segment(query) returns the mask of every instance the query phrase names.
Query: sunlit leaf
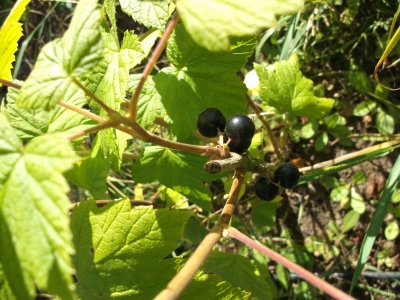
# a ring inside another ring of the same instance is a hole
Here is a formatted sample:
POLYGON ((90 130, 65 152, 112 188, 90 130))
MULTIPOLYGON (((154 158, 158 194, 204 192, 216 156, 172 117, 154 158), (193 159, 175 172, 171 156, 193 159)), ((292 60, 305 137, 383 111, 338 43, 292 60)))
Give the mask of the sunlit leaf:
POLYGON ((313 90, 313 82, 303 76, 299 68, 299 63, 296 55, 292 55, 287 61, 276 62, 272 68, 266 66, 255 64, 255 68, 260 80, 260 95, 263 100, 265 105, 274 107, 282 114, 289 112, 297 116, 309 117, 317 119, 322 117, 328 113, 334 104, 334 99, 315 97, 313 90))
MULTIPOLYGON (((7 18, 3 24, 0 30, 0 40, 2 44, 2 47, 0 47, 0 78, 7 80, 12 80, 11 68, 12 70, 12 64, 15 59, 15 53, 18 49, 18 41, 22 35, 22 24, 18 22, 21 17, 25 11, 25 7, 31 0, 18 0, 9 14, 7 18)), ((0 83, 0 87, 2 86, 0 83)))
POLYGON ((61 173, 70 168, 76 159, 69 146, 67 141, 51 135, 46 135, 33 139, 24 149, 13 131, 4 119, 0 116, 1 129, 0 140, 0 164, 1 168, 0 179, 0 225, 1 230, 0 247, 0 259, 4 272, 13 291, 20 290, 16 295, 28 294, 33 295, 33 282, 39 287, 51 293, 58 294, 65 299, 72 299, 73 286, 71 277, 73 270, 71 265, 70 256, 73 252, 67 207, 69 202, 66 196, 69 188, 61 173))
POLYGON ((183 22, 188 29, 190 35, 199 45, 212 51, 229 51, 229 36, 243 36, 257 33, 261 28, 272 27, 276 25, 275 15, 279 14, 291 14, 301 10, 303 4, 303 0, 293 0, 279 1, 275 0, 269 1, 261 1, 253 0, 249 1, 231 0, 211 0, 207 1, 187 0, 181 0, 176 3, 179 14, 183 22))

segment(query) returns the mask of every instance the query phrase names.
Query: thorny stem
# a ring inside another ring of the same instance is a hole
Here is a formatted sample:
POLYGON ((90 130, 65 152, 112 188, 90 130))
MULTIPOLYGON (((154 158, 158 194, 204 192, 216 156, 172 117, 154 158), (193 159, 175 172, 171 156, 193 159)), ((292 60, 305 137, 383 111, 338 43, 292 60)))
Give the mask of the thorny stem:
POLYGON ((169 22, 161 39, 154 50, 143 72, 139 83, 132 97, 128 111, 127 116, 131 121, 136 121, 137 113, 137 104, 139 96, 146 80, 149 74, 150 74, 162 52, 164 49, 169 37, 171 34, 179 19, 179 15, 176 11, 175 14, 169 22))
POLYGON ((335 299, 346 300, 354 300, 356 299, 326 282, 309 271, 298 265, 292 262, 283 256, 268 248, 262 245, 248 237, 233 227, 229 227, 227 230, 229 234, 229 236, 234 238, 254 249, 262 253, 283 266, 288 269, 293 271, 314 286, 320 289, 324 292, 331 297, 335 299))
POLYGON ((157 300, 170 300, 177 299, 193 278, 195 274, 209 255, 222 236, 223 230, 228 227, 239 197, 240 187, 243 182, 246 169, 237 169, 235 172, 233 181, 227 202, 224 207, 220 217, 216 225, 212 228, 210 232, 203 240, 196 250, 177 274, 169 283, 166 288, 159 293, 154 299, 157 300))
POLYGON ((261 121, 266 129, 268 133, 269 137, 274 149, 274 151, 279 161, 283 164, 284 160, 281 154, 274 135, 272 130, 268 123, 260 113, 261 113, 259 109, 250 98, 246 93, 247 104, 248 103, 257 116, 261 121))

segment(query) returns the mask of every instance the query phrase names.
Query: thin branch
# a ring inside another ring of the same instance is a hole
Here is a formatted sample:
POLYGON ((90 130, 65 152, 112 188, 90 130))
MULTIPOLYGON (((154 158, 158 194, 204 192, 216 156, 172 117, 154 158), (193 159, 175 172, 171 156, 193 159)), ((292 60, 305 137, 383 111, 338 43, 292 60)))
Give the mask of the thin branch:
MULTIPOLYGON (((151 205, 155 208, 157 208, 159 206, 147 200, 130 200, 132 206, 151 206, 151 205)), ((112 202, 118 201, 116 200, 95 200, 97 207, 102 207, 112 202)), ((69 212, 72 212, 75 206, 79 206, 80 201, 76 203, 72 204, 69 207, 69 212)))
POLYGON ((17 89, 21 89, 21 85, 16 84, 10 81, 3 79, 0 78, 0 84, 4 84, 3 85, 17 89))
POLYGON ((164 49, 169 37, 171 34, 179 19, 179 15, 176 11, 175 14, 168 24, 162 37, 148 61, 144 70, 140 81, 132 97, 128 111, 127 116, 131 121, 136 121, 137 113, 137 104, 139 96, 146 80, 148 76, 151 72, 154 66, 161 54, 164 49))
POLYGON ((86 135, 91 133, 99 131, 103 129, 107 129, 108 128, 117 126, 119 123, 116 121, 115 121, 110 120, 105 122, 87 129, 79 132, 74 133, 66 137, 67 140, 71 141, 78 138, 86 135))
POLYGON ((106 111, 109 115, 113 113, 116 113, 116 111, 112 109, 107 105, 99 98, 82 84, 79 80, 74 77, 70 77, 71 81, 77 85, 78 85, 78 87, 84 91, 86 95, 90 97, 92 99, 106 111))
POLYGON ((312 285, 320 289, 324 292, 331 297, 335 299, 346 300, 356 300, 354 298, 323 280, 304 268, 289 260, 283 256, 268 248, 262 245, 248 237, 233 227, 229 227, 227 230, 229 236, 234 238, 254 249, 262 253, 286 268, 291 270, 302 277, 303 279, 307 281, 312 285))
POLYGON ((274 135, 272 130, 268 123, 261 114, 260 110, 259 109, 250 98, 246 93, 247 104, 248 103, 257 116, 261 121, 266 129, 268 133, 269 137, 274 149, 274 151, 278 159, 281 163, 285 161, 284 160, 281 154, 274 135))
POLYGON ((237 169, 235 173, 228 200, 216 225, 212 228, 210 232, 203 240, 196 250, 177 274, 169 283, 170 284, 153 299, 158 300, 170 300, 177 299, 193 278, 196 272, 200 269, 202 265, 222 236, 223 230, 228 227, 239 197, 240 187, 243 182, 246 169, 237 169))

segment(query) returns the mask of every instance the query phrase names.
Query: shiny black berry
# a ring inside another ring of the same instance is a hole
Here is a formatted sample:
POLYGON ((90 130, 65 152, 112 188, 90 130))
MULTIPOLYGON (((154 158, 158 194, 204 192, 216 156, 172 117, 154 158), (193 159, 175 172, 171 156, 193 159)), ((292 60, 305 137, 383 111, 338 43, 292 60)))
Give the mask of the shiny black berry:
POLYGON ((277 196, 279 191, 279 187, 270 182, 267 178, 263 177, 260 177, 255 184, 255 192, 259 199, 267 201, 269 201, 273 200, 277 196))
MULTIPOLYGON (((251 138, 247 140, 242 140, 238 142, 231 140, 228 146, 230 152, 234 152, 240 154, 246 151, 247 151, 251 144, 252 140, 251 138)), ((225 144, 228 140, 228 137, 225 132, 224 138, 224 142, 225 144)))
POLYGON ((226 120, 222 113, 218 109, 214 108, 208 108, 199 114, 197 121, 197 128, 201 135, 205 137, 212 138, 218 136, 218 128, 220 132, 224 132, 225 128, 226 120))
POLYGON ((232 141, 239 142, 243 140, 251 140, 255 133, 255 126, 252 120, 248 116, 241 114, 235 114, 229 118, 226 124, 225 129, 227 135, 232 141))
POLYGON ((281 186, 285 188, 291 188, 297 185, 299 181, 300 177, 300 173, 298 169, 295 165, 289 163, 285 163, 283 164, 282 164, 275 170, 274 175, 274 180, 276 183, 280 183, 281 186))

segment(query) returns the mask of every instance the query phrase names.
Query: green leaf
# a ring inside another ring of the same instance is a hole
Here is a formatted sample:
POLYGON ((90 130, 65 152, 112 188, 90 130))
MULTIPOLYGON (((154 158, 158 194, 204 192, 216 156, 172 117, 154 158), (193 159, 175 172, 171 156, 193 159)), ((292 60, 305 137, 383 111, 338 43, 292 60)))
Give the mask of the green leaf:
POLYGON ((76 7, 70 24, 62 39, 62 55, 63 59, 62 61, 64 69, 69 76, 79 76, 89 71, 99 62, 103 47, 101 40, 99 28, 99 22, 101 15, 97 0, 81 0, 76 7))
POLYGON ((279 0, 267 1, 260 1, 254 0, 250 1, 230 0, 212 0, 208 1, 186 0, 181 0, 176 3, 180 17, 187 28, 191 37, 201 46, 215 52, 229 50, 229 40, 230 36, 242 36, 256 34, 261 28, 272 27, 276 25, 275 14, 290 14, 301 10, 304 1, 295 0, 277 1, 279 0))
POLYGON ((101 57, 102 47, 99 29, 100 10, 97 6, 97 0, 81 0, 77 6, 72 19, 70 25, 63 38, 54 40, 43 47, 39 55, 33 70, 26 81, 23 85, 17 100, 17 105, 29 109, 36 109, 41 108, 45 110, 49 110, 53 108, 59 100, 63 100, 70 83, 70 77, 74 77, 79 76, 89 71, 97 64, 101 57))
POLYGON ((234 286, 239 287, 249 292, 254 296, 260 299, 272 299, 272 292, 270 286, 266 280, 269 276, 269 272, 266 267, 251 260, 243 256, 214 251, 212 252, 203 265, 205 271, 214 273, 221 276, 225 280, 232 284, 234 286))
MULTIPOLYGON (((10 87, 7 96, 7 105, 2 111, 19 137, 24 140, 28 140, 46 133, 60 133, 60 136, 66 136, 76 132, 85 130, 98 123, 84 116, 62 106, 58 105, 48 112, 42 109, 28 110, 19 107, 15 104, 19 91, 10 87)), ((86 104, 85 95, 77 86, 69 82, 65 93, 66 102, 77 107, 81 107, 86 104)), ((81 142, 87 136, 82 136, 81 138, 73 141, 77 143, 81 142)))
POLYGON ((256 228, 263 232, 268 232, 275 224, 276 214, 276 210, 281 206, 281 202, 274 202, 258 201, 257 206, 253 214, 252 221, 256 228))
POLYGON ((286 290, 290 289, 289 288, 289 283, 290 279, 289 275, 289 271, 284 268, 281 264, 277 264, 276 267, 275 271, 279 282, 284 288, 286 290))
POLYGON ((200 271, 194 276, 193 280, 185 290, 182 295, 179 299, 186 300, 202 300, 206 299, 215 300, 225 299, 240 300, 245 300, 249 299, 251 294, 249 292, 243 291, 238 288, 233 288, 228 282, 222 281, 221 277, 213 275, 204 274, 200 271))
POLYGON ((351 211, 347 212, 343 219, 342 232, 343 233, 344 233, 350 230, 358 223, 360 216, 360 215, 357 211, 353 210, 349 210, 351 211))
POLYGON ((365 212, 366 206, 362 197, 359 193, 357 193, 354 187, 351 188, 350 199, 350 204, 353 209, 360 214, 362 214, 365 212))
POLYGON ((385 236, 387 240, 392 241, 390 240, 395 240, 399 234, 399 226, 397 222, 398 221, 392 221, 385 229, 385 236))
POLYGON ((364 116, 371 112, 376 106, 376 102, 372 100, 364 100, 355 107, 353 112, 355 116, 364 116))
POLYGON ((328 134, 326 132, 322 132, 317 138, 315 142, 315 147, 316 151, 320 151, 328 144, 329 140, 328 134))
MULTIPOLYGON (((165 109, 161 101, 161 98, 156 89, 154 81, 152 76, 149 76, 144 85, 139 98, 137 106, 137 120, 144 128, 148 128, 154 122, 157 117, 161 117, 166 115, 165 109)), ((136 79, 141 77, 141 75, 137 76, 133 73, 128 80, 128 91, 133 92, 136 88, 137 83, 138 83, 136 79)))
POLYGON ((400 155, 394 164, 384 188, 379 202, 367 232, 365 235, 361 246, 357 264, 352 281, 350 291, 351 292, 361 273, 366 263, 369 256, 375 240, 385 216, 393 193, 398 183, 400 176, 400 155))
POLYGON ((196 154, 181 152, 157 146, 148 146, 143 149, 139 159, 135 164, 132 171, 132 179, 139 183, 145 183, 157 181, 170 188, 186 196, 189 200, 207 211, 210 210, 210 192, 201 181, 210 181, 218 177, 204 171, 203 167, 207 160, 206 158, 196 154))
POLYGON ((322 117, 330 111, 334 103, 334 99, 315 97, 313 90, 313 82, 303 76, 300 70, 297 55, 292 55, 288 61, 275 62, 273 69, 266 66, 255 64, 255 68, 260 80, 260 95, 265 105, 274 107, 282 114, 289 112, 297 116, 308 117, 317 119, 322 117))
POLYGON ((99 158, 93 158, 89 157, 80 162, 76 163, 72 169, 65 173, 66 178, 72 183, 77 186, 84 189, 88 190, 91 196, 95 199, 109 199, 110 197, 106 194, 107 188, 106 181, 108 173, 110 168, 110 164, 107 160, 99 158))
MULTIPOLYGON (((152 101, 161 101, 167 115, 161 115, 170 127, 172 131, 181 141, 191 135, 196 128, 196 120, 199 113, 209 107, 219 108, 224 115, 230 116, 236 113, 246 113, 246 102, 245 95, 247 90, 244 84, 236 74, 241 68, 252 53, 256 40, 255 38, 232 39, 231 52, 219 53, 213 53, 197 45, 188 34, 181 23, 175 29, 167 44, 167 55, 173 66, 162 69, 157 75, 153 76, 154 86, 159 96, 150 95, 152 101)), ((138 104, 138 118, 143 119, 142 112, 147 111, 143 106, 147 103, 141 100, 138 104)), ((155 102, 150 107, 157 107, 157 113, 163 112, 155 102)), ((150 117, 145 117, 146 124, 153 122, 150 117)), ((152 118, 156 113, 151 113, 152 118)))
POLYGON ((185 227, 184 233, 185 239, 189 241, 191 244, 196 245, 200 244, 201 242, 207 234, 208 232, 205 228, 196 218, 193 217, 189 219, 189 220, 185 227))
POLYGON ((304 124, 301 129, 301 137, 304 139, 310 139, 313 137, 314 137, 318 130, 319 125, 317 121, 315 120, 311 120, 304 124))
MULTIPOLYGON (((22 34, 22 24, 18 22, 24 12, 26 7, 30 0, 18 0, 0 29, 0 41, 2 41, 2 47, 0 47, 0 78, 7 80, 12 80, 12 75, 11 71, 12 67, 12 64, 15 60, 15 53, 18 49, 18 42, 22 34)), ((2 85, 0 83, 0 88, 2 85)))
POLYGON ((32 295, 34 291, 33 282, 40 288, 52 293, 60 295, 64 299, 72 299, 72 268, 70 260, 70 256, 73 252, 69 227, 68 205, 69 201, 66 195, 68 191, 68 186, 61 173, 70 168, 76 159, 69 146, 67 141, 51 135, 42 136, 34 139, 23 149, 18 139, 6 121, 0 116, 1 129, 0 142, 0 164, 1 168, 0 179, 1 188, 0 195, 0 225, 1 230, 0 245, 1 250, 0 259, 12 290, 21 289, 32 295))
POLYGON ((73 238, 77 253, 73 258, 76 269, 76 276, 79 282, 77 290, 78 295, 81 299, 118 298, 130 299, 134 297, 142 299, 151 299, 166 285, 182 264, 182 258, 163 260, 168 255, 177 247, 177 243, 182 236, 184 225, 194 212, 163 209, 155 210, 151 207, 137 207, 133 210, 129 201, 125 200, 112 202, 102 208, 98 208, 93 200, 82 202, 73 211, 71 225, 73 233, 73 238))
POLYGON ((393 117, 380 108, 379 107, 377 112, 376 119, 376 123, 378 131, 382 134, 393 134, 394 132, 395 126, 395 122, 393 117))
POLYGON ((340 201, 344 198, 348 197, 349 192, 350 184, 346 184, 333 188, 330 194, 331 201, 338 202, 340 201))
POLYGON ((338 125, 328 131, 336 138, 339 139, 339 144, 343 146, 349 147, 353 145, 352 141, 348 138, 344 138, 346 137, 352 134, 352 133, 350 130, 350 129, 343 125, 338 125))
POLYGON ((122 10, 140 24, 142 24, 148 28, 157 28, 163 32, 169 15, 169 6, 170 0, 122 0, 120 2, 122 10))
POLYGON ((357 90, 362 93, 372 93, 372 86, 370 78, 367 76, 365 72, 361 72, 351 71, 348 76, 351 85, 357 90))
POLYGON ((366 173, 363 171, 357 171, 352 175, 351 182, 353 184, 361 184, 365 182, 367 178, 366 173))
POLYGON ((165 206, 162 207, 164 207, 172 209, 181 209, 186 208, 188 207, 187 198, 179 193, 171 189, 170 189, 163 186, 158 189, 158 193, 160 198, 164 203, 165 201, 165 206))

